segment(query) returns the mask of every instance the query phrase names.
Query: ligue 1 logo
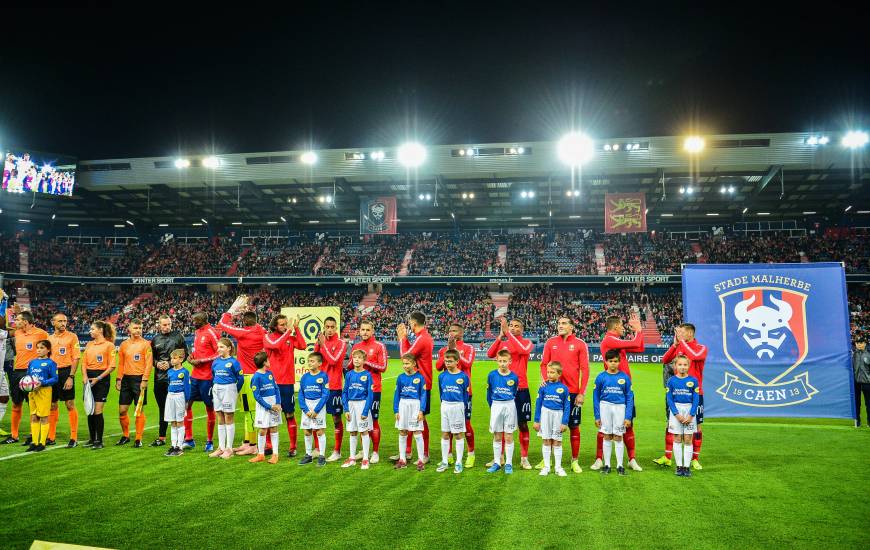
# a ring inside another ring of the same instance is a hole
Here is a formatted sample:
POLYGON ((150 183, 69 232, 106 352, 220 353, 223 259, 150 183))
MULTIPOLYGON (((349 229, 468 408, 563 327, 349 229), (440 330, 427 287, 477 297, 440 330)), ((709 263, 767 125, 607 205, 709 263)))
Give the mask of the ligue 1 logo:
POLYGON ((135 354, 134 353, 133 360, 136 361, 140 361, 141 359, 141 354, 137 354, 139 353, 135 354))
POLYGON ((739 373, 725 372, 725 383, 716 391, 728 401, 754 407, 777 407, 793 405, 810 400, 818 391, 809 383, 809 372, 804 372, 785 380, 806 358, 809 350, 808 325, 806 306, 808 294, 784 287, 772 286, 758 286, 731 291, 719 295, 722 311, 723 352, 739 373))

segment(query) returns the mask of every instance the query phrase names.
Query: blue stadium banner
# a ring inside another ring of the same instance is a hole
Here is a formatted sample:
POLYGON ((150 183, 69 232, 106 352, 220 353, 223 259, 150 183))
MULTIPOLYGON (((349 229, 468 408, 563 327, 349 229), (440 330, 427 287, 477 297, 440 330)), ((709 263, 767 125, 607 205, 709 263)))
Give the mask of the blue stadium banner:
POLYGON ((362 199, 360 203, 360 234, 364 235, 377 234, 396 234, 397 230, 397 209, 396 196, 390 197, 381 197, 366 199, 362 199))
POLYGON ((684 318, 696 326, 698 340, 709 347, 703 382, 705 398, 704 412, 707 417, 783 417, 852 418, 854 405, 850 350, 851 346, 845 276, 843 267, 838 263, 798 264, 694 265, 684 266, 682 283, 684 318))

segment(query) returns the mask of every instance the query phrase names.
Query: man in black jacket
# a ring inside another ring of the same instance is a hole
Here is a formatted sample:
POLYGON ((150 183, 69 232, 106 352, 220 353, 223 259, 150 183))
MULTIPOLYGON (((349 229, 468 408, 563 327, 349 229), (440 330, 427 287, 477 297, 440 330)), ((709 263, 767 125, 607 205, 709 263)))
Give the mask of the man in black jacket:
POLYGON ((151 341, 153 357, 155 367, 153 376, 154 384, 153 393, 157 401, 159 412, 159 437, 151 443, 152 447, 164 446, 168 424, 164 419, 164 413, 169 384, 167 371, 170 367, 170 354, 177 349, 183 349, 186 357, 189 353, 183 337, 180 331, 172 329, 172 319, 166 314, 159 316, 158 332, 151 341))
POLYGON ((865 408, 868 419, 868 425, 870 425, 870 352, 866 348, 866 340, 860 336, 855 339, 855 349, 852 356, 854 374, 855 390, 855 413, 856 427, 861 427, 861 416, 860 412, 861 404, 861 398, 863 394, 865 408))

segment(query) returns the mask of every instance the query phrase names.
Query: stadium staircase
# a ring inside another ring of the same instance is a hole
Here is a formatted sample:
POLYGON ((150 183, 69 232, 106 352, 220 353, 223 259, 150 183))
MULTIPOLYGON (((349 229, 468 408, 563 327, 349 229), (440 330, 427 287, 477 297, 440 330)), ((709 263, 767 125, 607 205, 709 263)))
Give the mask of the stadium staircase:
POLYGON ((661 335, 658 329, 652 310, 648 307, 646 309, 646 321, 643 321, 643 331, 644 343, 647 345, 661 345, 663 342, 661 335))
POLYGON ((499 245, 498 250, 498 267, 503 268, 505 267, 507 259, 507 245, 499 245))
MULTIPOLYGON (((25 244, 21 243, 19 246, 19 272, 23 274, 29 273, 29 247, 25 244)), ((15 303, 20 305, 24 309, 31 309, 29 293, 28 289, 25 287, 19 287, 16 292, 16 298, 15 303)))
MULTIPOLYGON (((364 296, 357 307, 357 309, 360 315, 364 315, 372 311, 377 304, 379 296, 379 293, 375 292, 370 292, 364 296)), ((348 338, 352 340, 355 339, 358 330, 349 326, 351 325, 346 325, 343 331, 343 337, 348 338)))
POLYGON ((598 275, 606 275, 606 259, 603 244, 595 244, 595 259, 598 275))
POLYGON ((705 254, 703 252, 700 243, 693 242, 691 246, 692 250, 695 255, 697 263, 702 264, 707 263, 707 259, 705 254))
POLYGON ((407 249, 399 272, 399 276, 407 276, 409 273, 409 268, 415 251, 416 245, 413 245, 411 248, 407 249))
MULTIPOLYGON (((498 318, 507 315, 510 301, 512 293, 507 293, 489 292, 494 306, 494 318, 498 318)), ((491 339, 495 336, 492 330, 492 319, 488 319, 486 325, 485 332, 485 336, 487 339, 491 339)))
POLYGON ((252 250, 252 247, 245 247, 241 252, 239 256, 233 263, 226 272, 225 276, 235 276, 238 271, 239 265, 242 259, 249 255, 252 250))
POLYGON ((317 261, 313 267, 313 274, 316 275, 321 267, 325 259, 329 256, 330 252, 330 246, 326 245, 323 249, 323 253, 319 256, 317 261))

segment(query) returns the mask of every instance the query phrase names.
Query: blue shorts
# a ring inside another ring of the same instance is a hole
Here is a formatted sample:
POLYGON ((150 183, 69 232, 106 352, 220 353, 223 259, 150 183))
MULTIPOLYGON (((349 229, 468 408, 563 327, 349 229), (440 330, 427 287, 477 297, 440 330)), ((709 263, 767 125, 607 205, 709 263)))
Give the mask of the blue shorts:
POLYGON ((190 402, 198 401, 202 401, 206 407, 213 407, 212 392, 213 380, 206 380, 191 378, 190 381, 191 386, 190 397, 190 402))
POLYGON ((343 414, 342 395, 342 390, 329 390, 330 392, 329 396, 326 403, 326 410, 327 414, 338 415, 343 414))
POLYGON ((582 411, 582 406, 575 406, 574 403, 578 393, 570 393, 570 412, 568 426, 570 428, 574 428, 579 427, 581 423, 582 411))
POLYGON ((470 420, 472 415, 472 400, 470 395, 469 399, 466 405, 465 410, 465 416, 466 420, 470 420))
POLYGON ((379 420, 379 415, 381 400, 381 392, 373 392, 373 400, 370 413, 373 420, 379 420))
POLYGON ((277 384, 280 395, 282 409, 285 415, 292 415, 295 411, 295 388, 294 384, 277 384))
POLYGON ((519 422, 530 422, 532 418, 530 392, 528 388, 523 389, 518 389, 515 398, 515 402, 517 414, 517 418, 519 422))
POLYGON ((422 390, 425 392, 427 398, 426 401, 426 405, 425 409, 421 411, 424 415, 425 416, 430 414, 431 406, 431 389, 426 389, 422 390))

